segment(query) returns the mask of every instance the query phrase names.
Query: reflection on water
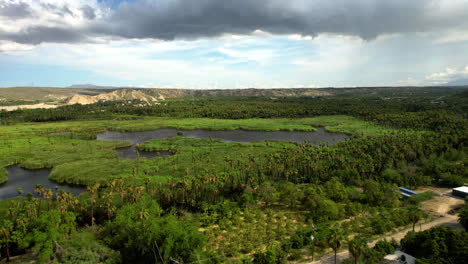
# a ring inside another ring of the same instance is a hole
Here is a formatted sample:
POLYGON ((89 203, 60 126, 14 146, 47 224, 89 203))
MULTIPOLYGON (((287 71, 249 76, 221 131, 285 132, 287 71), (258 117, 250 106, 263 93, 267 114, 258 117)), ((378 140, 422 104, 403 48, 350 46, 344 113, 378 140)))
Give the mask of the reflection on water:
POLYGON ((322 128, 318 128, 316 132, 292 131, 259 131, 237 130, 221 130, 217 131, 211 130, 204 130, 200 129, 194 130, 160 129, 156 130, 137 132, 123 132, 109 131, 97 135, 97 140, 123 141, 127 141, 133 144, 140 144, 146 141, 156 139, 164 139, 177 136, 181 136, 193 138, 216 139, 228 142, 236 142, 245 143, 262 141, 267 140, 278 140, 302 143, 306 142, 317 145, 321 143, 335 144, 348 138, 348 135, 341 133, 331 133, 322 128), (182 135, 178 135, 178 131, 182 132, 182 135))
POLYGON ((31 170, 27 170, 22 168, 18 166, 12 166, 7 168, 7 173, 8 181, 0 186, 0 199, 5 199, 14 197, 18 196, 17 188, 22 188, 23 192, 23 196, 30 192, 34 194, 34 189, 37 184, 42 184, 45 189, 51 189, 55 193, 56 191, 61 189, 73 193, 75 196, 85 191, 85 187, 79 187, 60 184, 52 181, 48 179, 50 173, 50 169, 31 170))

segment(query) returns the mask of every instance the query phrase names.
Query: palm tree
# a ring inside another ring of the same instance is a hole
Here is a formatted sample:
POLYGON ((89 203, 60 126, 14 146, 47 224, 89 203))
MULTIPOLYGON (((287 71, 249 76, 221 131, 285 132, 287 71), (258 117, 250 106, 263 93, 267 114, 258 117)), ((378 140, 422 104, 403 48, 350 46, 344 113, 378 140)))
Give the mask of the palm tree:
POLYGON ((26 195, 28 201, 31 201, 33 197, 33 194, 30 192, 29 191, 26 195))
MULTIPOLYGON (((36 192, 37 193, 39 197, 41 197, 43 192, 44 192, 44 188, 42 184, 36 184, 35 189, 34 187, 34 192, 36 192)), ((41 205, 41 201, 43 200, 39 199, 38 198, 37 207, 38 205, 37 210, 38 213, 37 214, 38 216, 40 215, 41 205)))
POLYGON ((103 195, 103 199, 104 199, 107 211, 107 217, 109 221, 113 215, 114 209, 115 211, 115 207, 112 203, 113 194, 112 192, 108 192, 103 195))
POLYGON ((56 194, 56 199, 62 216, 63 218, 64 213, 73 202, 72 201, 72 195, 69 193, 62 190, 59 190, 56 194))
POLYGON ((49 211, 50 209, 50 207, 51 201, 53 197, 53 193, 51 189, 46 189, 48 190, 45 190, 43 194, 44 198, 47 202, 48 208, 49 211))
POLYGON ((3 221, 0 225, 0 232, 1 238, 0 242, 5 245, 4 246, 6 250, 6 261, 9 262, 10 262, 10 249, 11 237, 13 230, 13 224, 11 221, 7 220, 3 220, 3 221))
POLYGON ((409 219, 411 220, 412 224, 412 229, 413 233, 415 231, 415 227, 418 221, 419 222, 424 216, 424 214, 422 210, 421 210, 416 206, 411 206, 407 209, 409 209, 409 219))
POLYGON ((344 240, 345 236, 344 232, 343 231, 340 226, 335 226, 330 229, 330 232, 328 238, 328 243, 331 249, 332 248, 334 252, 334 263, 336 264, 337 262, 337 251, 341 248, 342 244, 342 240, 344 240))
POLYGON ((32 203, 28 203, 25 207, 25 211, 29 220, 31 220, 36 214, 36 209, 34 204, 32 203))
POLYGON ((149 178, 145 178, 144 182, 146 191, 147 193, 149 189, 148 188, 149 182, 150 184, 150 179, 149 178))
POLYGON ((41 196, 44 190, 44 188, 42 184, 36 184, 36 185, 34 189, 34 193, 35 192, 39 195, 37 196, 41 196))
POLYGON ((351 255, 352 255, 354 259, 354 263, 357 264, 360 257, 363 251, 367 246, 367 244, 366 240, 359 236, 355 236, 352 240, 349 241, 348 246, 350 254, 351 255))
POLYGON ((89 186, 87 187, 87 191, 89 194, 91 201, 91 226, 95 225, 94 224, 95 219, 94 218, 94 206, 95 206, 97 202, 94 196, 95 194, 98 190, 100 186, 100 184, 98 183, 93 186, 89 186))

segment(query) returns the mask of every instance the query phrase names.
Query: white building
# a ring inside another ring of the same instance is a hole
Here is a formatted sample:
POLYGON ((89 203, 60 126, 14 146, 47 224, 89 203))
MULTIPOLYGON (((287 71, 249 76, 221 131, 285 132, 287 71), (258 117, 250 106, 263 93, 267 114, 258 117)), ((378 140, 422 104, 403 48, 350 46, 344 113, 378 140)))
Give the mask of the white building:
POLYGON ((462 187, 453 188, 452 190, 452 194, 455 196, 463 197, 464 198, 468 196, 468 186, 460 186, 462 187))
POLYGON ((416 260, 416 258, 401 251, 397 250, 392 254, 388 255, 384 257, 384 261, 381 263, 386 264, 415 264, 416 260))

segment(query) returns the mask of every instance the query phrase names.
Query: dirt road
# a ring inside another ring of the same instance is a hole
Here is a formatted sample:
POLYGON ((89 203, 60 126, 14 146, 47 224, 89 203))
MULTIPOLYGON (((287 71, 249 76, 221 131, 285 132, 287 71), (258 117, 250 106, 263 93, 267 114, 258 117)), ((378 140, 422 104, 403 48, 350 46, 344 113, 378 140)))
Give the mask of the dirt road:
MULTIPOLYGON (((458 222, 458 216, 449 214, 450 211, 460 206, 464 203, 464 200, 457 197, 453 197, 451 194, 451 189, 447 188, 425 187, 417 190, 418 192, 433 191, 436 195, 433 199, 426 201, 421 204, 421 208, 429 214, 437 218, 430 222, 419 225, 416 226, 415 231, 423 231, 439 225, 449 226, 458 229, 464 229, 458 222)), ((368 247, 373 247, 378 241, 385 238, 390 241, 392 238, 399 242, 407 233, 412 230, 412 226, 399 231, 381 236, 381 238, 374 240, 368 243, 368 247)), ((334 264, 334 256, 332 251, 331 253, 313 262, 304 262, 307 264, 317 264, 321 263, 326 264, 334 264)), ((345 259, 349 257, 349 253, 347 250, 343 250, 337 253, 337 263, 341 263, 345 259)))
MULTIPOLYGON (((458 215, 446 215, 435 220, 421 225, 417 225, 415 231, 423 231, 431 228, 437 226, 441 225, 450 226, 454 228, 460 229, 462 228, 458 221, 458 215)), ((412 227, 400 231, 396 233, 390 234, 383 236, 379 239, 369 242, 368 245, 369 247, 373 247, 378 241, 384 238, 390 240, 393 238, 399 242, 408 232, 412 230, 412 227)), ((312 262, 306 262, 306 264, 334 264, 334 256, 332 252, 330 255, 327 255, 316 261, 312 262)), ((341 263, 345 259, 349 257, 349 253, 347 250, 343 250, 337 253, 337 263, 341 263)))

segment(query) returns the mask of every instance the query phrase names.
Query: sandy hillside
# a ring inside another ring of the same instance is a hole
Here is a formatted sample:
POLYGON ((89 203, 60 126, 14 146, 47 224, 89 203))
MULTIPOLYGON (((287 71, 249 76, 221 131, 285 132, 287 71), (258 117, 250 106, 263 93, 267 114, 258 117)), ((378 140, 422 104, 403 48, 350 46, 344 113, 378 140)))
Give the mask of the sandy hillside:
POLYGON ((88 104, 92 104, 101 101, 110 101, 133 100, 140 100, 149 103, 158 101, 158 99, 154 97, 137 90, 125 89, 120 90, 116 90, 109 93, 105 93, 93 96, 86 95, 76 94, 72 96, 68 99, 67 104, 81 104, 83 105, 88 104))

